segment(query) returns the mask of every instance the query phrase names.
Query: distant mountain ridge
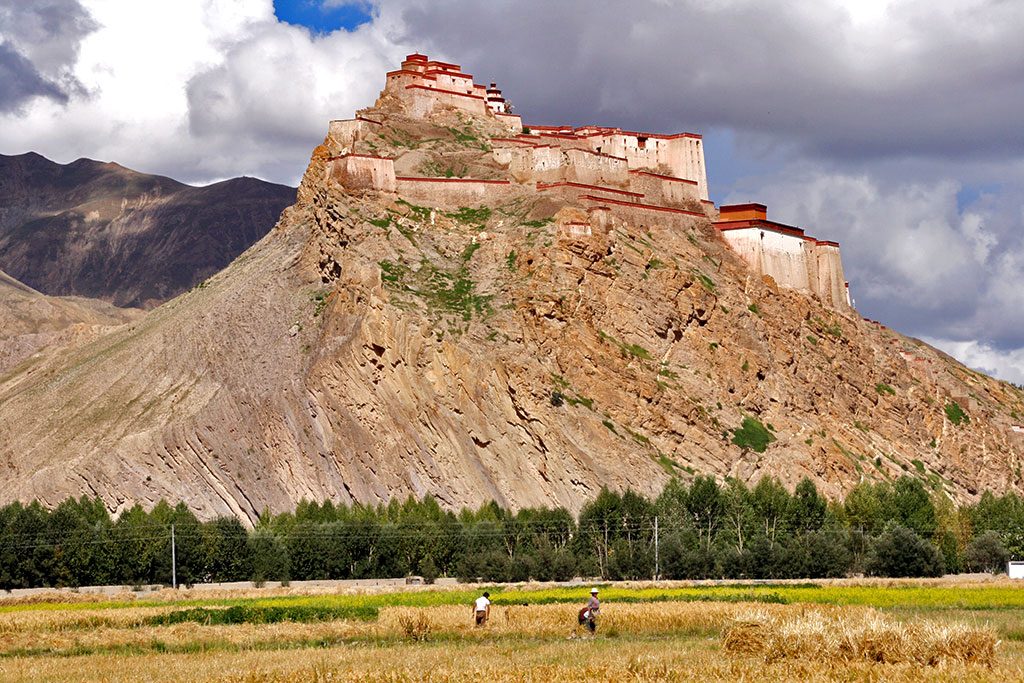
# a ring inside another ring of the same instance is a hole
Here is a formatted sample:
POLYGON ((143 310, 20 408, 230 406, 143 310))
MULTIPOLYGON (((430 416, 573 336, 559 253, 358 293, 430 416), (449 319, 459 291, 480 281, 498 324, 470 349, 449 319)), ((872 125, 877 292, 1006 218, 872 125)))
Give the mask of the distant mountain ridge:
POLYGON ((236 178, 197 188, 163 176, 143 174, 116 164, 82 159, 63 165, 32 152, 14 156, 0 155, 0 268, 26 285, 47 295, 95 297, 122 307, 151 307, 180 294, 220 270, 269 231, 284 208, 294 202, 296 189, 247 177, 236 178))

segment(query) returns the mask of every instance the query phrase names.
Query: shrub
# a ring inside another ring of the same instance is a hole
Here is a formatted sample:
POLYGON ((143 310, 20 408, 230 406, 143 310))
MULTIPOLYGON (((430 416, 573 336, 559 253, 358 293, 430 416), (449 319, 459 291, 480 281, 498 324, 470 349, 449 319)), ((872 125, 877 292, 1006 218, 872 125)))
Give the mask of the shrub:
POLYGON ((946 416, 953 425, 957 426, 968 423, 970 422, 970 418, 956 402, 950 402, 944 408, 946 416))
POLYGON ((776 437, 757 419, 749 416, 744 418, 740 427, 733 430, 732 443, 744 449, 752 450, 759 453, 763 453, 771 442, 775 441, 776 437))

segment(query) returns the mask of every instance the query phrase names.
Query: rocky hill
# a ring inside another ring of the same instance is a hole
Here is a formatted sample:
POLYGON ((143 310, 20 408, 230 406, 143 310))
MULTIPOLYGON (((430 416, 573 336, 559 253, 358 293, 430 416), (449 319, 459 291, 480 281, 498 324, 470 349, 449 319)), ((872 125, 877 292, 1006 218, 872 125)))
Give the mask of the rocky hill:
POLYGON ((984 489, 1021 490, 1023 394, 1011 386, 975 372, 920 342, 751 272, 724 241, 700 203, 674 213, 585 199, 568 186, 552 192, 514 179, 493 151, 514 135, 501 117, 440 105, 426 113, 385 92, 354 137, 331 134, 314 152, 294 205, 285 211, 275 229, 226 268, 197 287, 132 322, 62 354, 32 358, 0 380, 0 500, 37 498, 50 503, 80 492, 100 495, 113 510, 162 498, 187 501, 203 517, 229 512, 251 521, 264 509, 289 510, 300 498, 372 502, 430 493, 452 508, 495 500, 509 507, 558 504, 577 510, 603 486, 657 493, 669 478, 708 474, 752 481, 771 474, 791 486, 807 475, 832 496, 862 480, 912 475, 959 500, 973 499, 984 489), (399 190, 371 189, 383 179, 342 164, 360 156, 393 161, 399 190), (453 194, 458 176, 491 181, 501 191, 471 189, 472 198, 453 194), (421 197, 402 192, 402 179, 418 175, 421 197))
POLYGON ((98 300, 75 297, 49 297, 38 292, 0 271, 0 374, 4 373, 43 348, 58 349, 69 343, 75 344, 100 335, 111 327, 139 318, 143 312, 137 309, 122 309, 98 300))
POLYGON ((40 292, 52 295, 73 295, 97 298, 125 307, 150 307, 173 297, 221 269, 268 231, 284 208, 294 201, 294 189, 250 178, 238 178, 203 187, 191 187, 165 177, 142 174, 115 164, 82 159, 66 165, 56 164, 35 153, 0 157, 0 268, 40 292))

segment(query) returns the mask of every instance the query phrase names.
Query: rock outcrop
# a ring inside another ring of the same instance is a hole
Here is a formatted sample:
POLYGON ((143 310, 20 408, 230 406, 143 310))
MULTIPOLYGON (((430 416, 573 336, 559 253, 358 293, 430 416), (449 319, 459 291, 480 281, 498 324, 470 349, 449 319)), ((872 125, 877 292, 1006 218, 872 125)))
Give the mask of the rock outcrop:
POLYGON ((1024 412, 1024 393, 980 374, 916 340, 752 274, 701 211, 659 212, 589 199, 570 186, 546 192, 529 183, 510 182, 475 198, 443 190, 458 176, 501 182, 509 173, 493 156, 493 140, 509 134, 501 119, 442 105, 415 117, 397 99, 383 99, 360 115, 373 122, 342 146, 333 135, 315 150, 294 204, 270 234, 205 283, 126 325, 63 353, 30 359, 0 381, 0 500, 37 498, 52 504, 69 495, 99 494, 113 510, 162 498, 187 501, 202 517, 230 513, 252 522, 264 510, 288 510, 300 499, 372 502, 430 493, 452 508, 493 500, 510 507, 557 504, 577 510, 603 486, 655 493, 671 478, 708 474, 752 481, 769 474, 792 486, 806 475, 832 496, 863 480, 911 475, 961 501, 987 490, 1024 490, 1019 460, 1024 449, 1014 426, 1024 412), (396 192, 344 187, 330 165, 345 153, 392 159, 398 181, 396 192), (435 178, 436 193, 403 194, 401 177, 435 178))

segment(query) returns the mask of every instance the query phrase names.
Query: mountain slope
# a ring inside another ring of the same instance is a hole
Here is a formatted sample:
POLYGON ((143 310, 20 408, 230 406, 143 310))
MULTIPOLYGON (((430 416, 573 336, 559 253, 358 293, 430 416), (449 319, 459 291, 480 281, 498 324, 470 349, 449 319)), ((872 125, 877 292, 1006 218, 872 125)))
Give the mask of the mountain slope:
POLYGON ((108 328, 136 319, 143 314, 136 309, 121 309, 101 301, 74 297, 49 297, 38 292, 0 271, 0 375, 44 347, 57 346, 97 336, 108 328))
POLYGON ((238 178, 203 187, 191 187, 165 177, 142 174, 114 164, 82 159, 62 166, 33 153, 0 157, 0 268, 39 291, 53 295, 77 295, 103 299, 119 306, 147 307, 169 299, 215 273, 268 231, 283 209, 294 200, 294 189, 249 178, 238 178))
MULTIPOLYGON (((329 179, 327 162, 343 150, 331 136, 315 150, 294 206, 285 211, 275 229, 224 270, 138 320, 60 354, 32 358, 0 382, 0 500, 37 498, 49 503, 80 493, 100 495, 113 510, 162 498, 187 501, 203 518, 228 512, 253 522, 263 509, 288 510, 301 498, 372 502, 430 493, 451 508, 495 500, 510 507, 557 504, 577 510, 603 486, 655 493, 671 478, 707 473, 752 481, 769 474, 792 486, 807 475, 832 496, 863 480, 911 475, 959 500, 971 499, 984 489, 1023 490, 1020 434, 1012 428, 1024 413, 1024 393, 969 369, 924 344, 751 274, 707 219, 694 214, 678 223, 614 213, 602 220, 571 197, 514 184, 467 207, 439 196, 434 209, 394 194, 346 190, 329 179)), ((491 118, 474 119, 446 110, 427 121, 386 106, 366 113, 382 121, 350 151, 394 157, 400 169, 441 169, 452 163, 497 177, 488 142, 508 133, 491 118)))

